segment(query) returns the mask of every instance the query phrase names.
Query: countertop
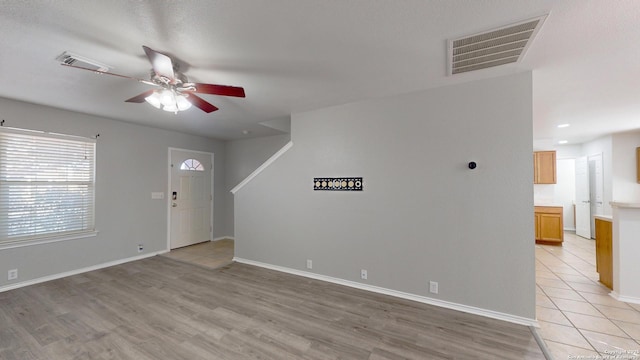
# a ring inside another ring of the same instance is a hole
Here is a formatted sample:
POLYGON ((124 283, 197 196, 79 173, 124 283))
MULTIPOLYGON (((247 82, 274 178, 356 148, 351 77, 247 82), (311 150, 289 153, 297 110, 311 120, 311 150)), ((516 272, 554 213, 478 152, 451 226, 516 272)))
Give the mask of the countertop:
POLYGON ((636 208, 640 209, 640 203, 633 203, 615 202, 614 201, 610 202, 611 207, 630 208, 636 208))
POLYGON ((598 219, 611 222, 612 220, 612 216, 610 215, 594 215, 594 218, 597 219, 598 219))

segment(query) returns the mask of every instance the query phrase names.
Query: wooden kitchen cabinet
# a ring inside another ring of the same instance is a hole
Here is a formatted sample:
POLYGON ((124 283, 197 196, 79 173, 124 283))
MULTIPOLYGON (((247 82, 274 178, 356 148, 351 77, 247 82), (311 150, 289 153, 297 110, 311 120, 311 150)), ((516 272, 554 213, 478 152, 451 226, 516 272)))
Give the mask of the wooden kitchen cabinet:
POLYGON ((534 184, 556 184, 556 151, 536 151, 533 156, 534 168, 534 184))
POLYGON ((560 206, 535 206, 534 216, 535 226, 535 239, 536 243, 550 244, 555 245, 561 245, 563 241, 563 208, 560 206))
POLYGON ((613 222, 597 218, 595 220, 596 259, 596 269, 599 274, 599 281, 609 288, 613 290, 613 267, 612 260, 613 262, 612 251, 612 223, 613 222))

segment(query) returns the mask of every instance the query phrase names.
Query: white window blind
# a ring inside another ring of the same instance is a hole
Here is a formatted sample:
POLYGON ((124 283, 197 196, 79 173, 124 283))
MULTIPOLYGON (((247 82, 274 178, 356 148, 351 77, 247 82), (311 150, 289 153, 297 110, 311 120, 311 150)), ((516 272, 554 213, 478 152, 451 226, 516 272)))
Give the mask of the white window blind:
POLYGON ((12 129, 0 128, 0 244, 27 241, 37 239, 62 236, 94 231, 95 141, 88 139, 12 129))

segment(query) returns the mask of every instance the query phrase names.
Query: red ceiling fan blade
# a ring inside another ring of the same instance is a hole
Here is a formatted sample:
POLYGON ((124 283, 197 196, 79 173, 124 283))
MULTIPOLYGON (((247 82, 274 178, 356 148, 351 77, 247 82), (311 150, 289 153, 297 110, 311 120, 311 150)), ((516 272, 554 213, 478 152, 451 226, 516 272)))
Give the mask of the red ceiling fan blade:
POLYGON ((99 71, 97 70, 84 67, 72 65, 61 63, 61 65, 68 67, 84 70, 90 71, 97 74, 101 75, 103 75, 101 74, 114 76, 122 78, 134 80, 143 83, 150 85, 157 86, 160 86, 150 81, 145 80, 128 76, 118 74, 104 71, 99 71))
POLYGON ((199 83, 195 83, 196 90, 194 91, 197 93, 206 94, 210 94, 226 96, 240 97, 244 98, 245 94, 244 89, 240 87, 221 85, 207 84, 199 83))
POLYGON ((143 48, 156 74, 163 76, 169 79, 173 82, 175 78, 172 61, 170 57, 166 55, 162 54, 151 49, 149 47, 143 46, 143 48))
POLYGON ((193 104, 195 106, 199 108, 203 111, 207 113, 210 113, 219 109, 215 106, 209 103, 203 99, 190 92, 188 95, 187 100, 193 104))
POLYGON ((145 98, 151 95, 154 91, 155 90, 150 90, 135 96, 127 100, 124 101, 126 102, 137 103, 141 103, 145 102, 145 98))

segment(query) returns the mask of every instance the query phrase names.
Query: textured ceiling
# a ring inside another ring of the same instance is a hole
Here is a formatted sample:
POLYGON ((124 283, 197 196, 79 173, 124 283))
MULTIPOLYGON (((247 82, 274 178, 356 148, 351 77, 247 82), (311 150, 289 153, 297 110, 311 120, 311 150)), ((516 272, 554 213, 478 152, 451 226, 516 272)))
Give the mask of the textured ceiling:
POLYGON ((537 144, 552 145, 562 138, 576 144, 607 133, 640 128, 640 40, 640 1, 483 0, 320 0, 95 1, 91 0, 16 1, 2 0, 0 6, 0 96, 143 124, 224 139, 243 138, 242 130, 251 130, 249 137, 279 133, 258 123, 287 117, 292 113, 361 100, 387 96, 533 69, 534 79, 534 138, 537 144), (54 59, 66 50, 113 66, 112 72, 147 79, 150 66, 142 49, 142 44, 175 57, 191 81, 240 86, 246 89, 246 99, 205 95, 201 96, 221 109, 208 115, 194 108, 176 115, 159 111, 146 104, 131 104, 123 101, 148 89, 146 85, 128 80, 62 67, 54 59), (446 40, 545 14, 550 14, 521 63, 446 77, 446 40), (559 123, 572 123, 569 128, 557 129, 559 123))

